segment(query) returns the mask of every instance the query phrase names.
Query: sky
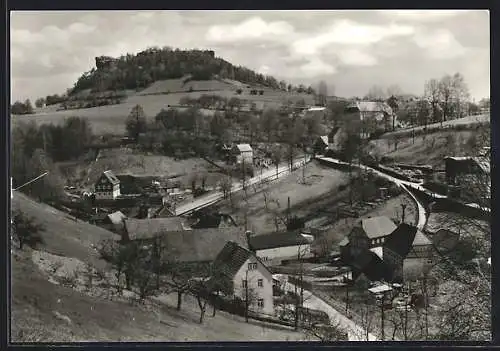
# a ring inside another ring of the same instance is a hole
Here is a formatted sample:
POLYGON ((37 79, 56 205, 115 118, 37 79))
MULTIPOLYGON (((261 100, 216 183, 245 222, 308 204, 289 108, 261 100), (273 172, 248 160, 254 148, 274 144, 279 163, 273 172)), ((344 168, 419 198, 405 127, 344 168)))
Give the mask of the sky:
POLYGON ((422 94, 426 80, 460 72, 464 77, 472 96, 476 101, 490 95, 490 57, 489 12, 484 10, 470 11, 391 10, 325 11, 190 11, 73 11, 11 12, 11 100, 35 99, 49 94, 62 93, 72 86, 80 75, 95 66, 95 56, 107 55, 117 57, 130 53, 136 53, 153 46, 187 49, 210 49, 225 60, 295 84, 302 83, 316 87, 321 79, 327 83, 329 95, 348 97, 365 95, 374 84, 385 88, 397 84, 404 93, 422 94))

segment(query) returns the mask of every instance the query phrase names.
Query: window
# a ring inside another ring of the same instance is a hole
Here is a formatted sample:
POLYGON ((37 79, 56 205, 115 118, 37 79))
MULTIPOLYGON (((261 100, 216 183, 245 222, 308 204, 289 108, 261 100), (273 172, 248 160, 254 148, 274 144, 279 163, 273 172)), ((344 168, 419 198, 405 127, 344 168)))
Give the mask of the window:
POLYGON ((263 279, 258 279, 258 287, 263 287, 263 279))
POLYGON ((245 288, 247 287, 247 280, 242 280, 242 287, 245 288))
POLYGON ((258 306, 259 308, 263 308, 264 306, 264 299, 258 299, 258 306))
POLYGON ((249 263, 248 266, 248 270, 253 270, 257 269, 257 263, 249 263))

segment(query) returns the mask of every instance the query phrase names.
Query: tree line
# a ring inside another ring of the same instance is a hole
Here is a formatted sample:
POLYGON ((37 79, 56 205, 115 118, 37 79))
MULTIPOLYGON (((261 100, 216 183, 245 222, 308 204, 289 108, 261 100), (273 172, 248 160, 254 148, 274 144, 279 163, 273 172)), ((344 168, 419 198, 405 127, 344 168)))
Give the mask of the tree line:
POLYGON ((34 122, 27 123, 21 122, 12 129, 11 160, 11 173, 14 187, 19 186, 47 171, 50 173, 38 181, 23 188, 23 191, 34 197, 38 197, 40 201, 58 198, 62 190, 62 176, 54 162, 68 161, 79 158, 86 153, 87 147, 93 138, 90 122, 86 118, 70 117, 64 121, 62 125, 43 124, 39 126, 34 122))

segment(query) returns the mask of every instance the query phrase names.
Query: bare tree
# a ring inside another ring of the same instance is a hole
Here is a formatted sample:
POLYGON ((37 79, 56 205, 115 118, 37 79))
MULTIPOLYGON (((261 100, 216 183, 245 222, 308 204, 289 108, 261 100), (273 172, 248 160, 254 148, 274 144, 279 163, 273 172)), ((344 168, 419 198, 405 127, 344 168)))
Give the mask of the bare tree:
POLYGON ((220 182, 220 186, 223 193, 224 199, 227 199, 228 195, 229 197, 231 196, 232 184, 232 178, 228 175, 225 176, 224 175, 220 182))

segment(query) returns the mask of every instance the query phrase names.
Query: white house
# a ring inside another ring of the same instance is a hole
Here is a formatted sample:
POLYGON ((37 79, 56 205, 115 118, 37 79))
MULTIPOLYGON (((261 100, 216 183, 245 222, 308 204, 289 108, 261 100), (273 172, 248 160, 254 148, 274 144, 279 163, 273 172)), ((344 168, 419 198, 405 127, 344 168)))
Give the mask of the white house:
POLYGON ((96 199, 116 199, 120 194, 120 182, 118 178, 114 175, 112 171, 108 170, 104 171, 100 178, 97 181, 95 185, 95 193, 96 199))
POLYGON ((272 274, 262 262, 255 254, 232 241, 229 240, 217 256, 214 262, 217 267, 222 271, 225 277, 233 282, 233 295, 238 297, 244 301, 248 295, 250 305, 250 310, 259 313, 272 315, 274 311, 273 296, 273 281, 272 274))
POLYGON ((257 257, 267 264, 278 263, 285 259, 297 259, 299 255, 302 257, 309 257, 312 255, 311 250, 311 244, 314 239, 312 235, 304 234, 301 229, 289 232, 278 232, 254 236, 247 232, 248 248, 257 254, 257 257))
POLYGON ((233 147, 232 152, 236 160, 236 164, 240 164, 244 163, 248 165, 252 165, 253 163, 253 151, 250 145, 248 144, 238 144, 233 147))

